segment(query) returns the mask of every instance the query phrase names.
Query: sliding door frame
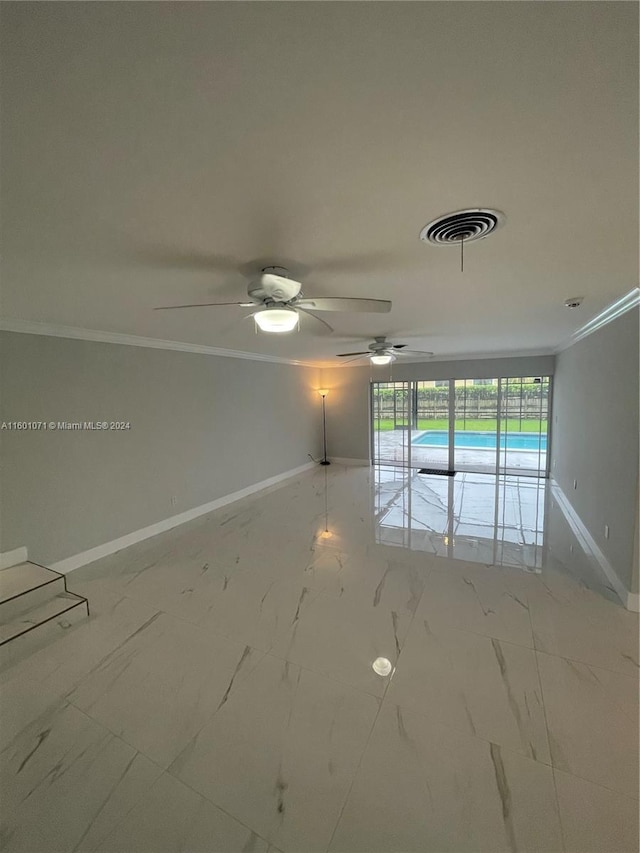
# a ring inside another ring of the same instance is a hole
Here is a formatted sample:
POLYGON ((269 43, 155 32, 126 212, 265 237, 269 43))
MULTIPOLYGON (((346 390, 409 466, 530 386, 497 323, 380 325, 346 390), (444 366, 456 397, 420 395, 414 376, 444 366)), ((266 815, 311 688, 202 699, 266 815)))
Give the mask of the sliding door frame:
MULTIPOLYGON (((407 397, 406 404, 406 455, 403 451, 403 463, 395 466, 412 470, 412 451, 411 432, 416 429, 414 400, 417 400, 418 382, 430 380, 393 380, 389 383, 369 381, 369 404, 370 424, 369 435, 371 464, 377 465, 384 464, 394 465, 394 463, 379 460, 376 456, 376 419, 375 402, 376 398, 375 385, 402 385, 407 397)), ((550 479, 553 408, 553 375, 543 375, 541 379, 548 379, 547 406, 546 456, 544 473, 539 466, 536 473, 524 471, 519 476, 535 476, 550 479)), ((509 380, 519 377, 502 376, 497 378, 496 443, 496 458, 495 475, 503 475, 507 473, 506 466, 501 464, 502 407, 503 383, 509 384, 509 380)), ((455 398, 456 379, 450 377, 448 399, 449 420, 448 429, 448 471, 455 471, 455 417, 456 413, 455 398)), ((543 383, 541 383, 540 404, 540 422, 542 421, 543 383)), ((507 458, 505 441, 505 463, 507 458)), ((504 416, 508 419, 508 410, 504 416)))
MULTIPOLYGON (((496 475, 500 475, 502 473, 500 464, 501 454, 501 425, 502 415, 501 411, 502 403, 502 387, 503 377, 498 377, 497 396, 496 423, 496 466, 495 471, 496 475)), ((496 525, 497 523, 497 514, 496 516, 496 525)), ((505 448, 506 446, 506 438, 505 440, 505 448)))
POLYGON ((455 464, 455 379, 449 379, 449 404, 448 447, 448 471, 453 472, 455 464))
MULTIPOLYGON (((402 390, 406 391, 407 396, 406 405, 407 413, 406 438, 406 454, 402 453, 404 458, 402 465, 395 463, 395 467, 401 467, 410 470, 411 466, 411 440, 412 418, 412 404, 411 395, 414 383, 410 380, 391 380, 387 382, 371 380, 369 384, 369 433, 370 455, 370 465, 387 465, 394 467, 394 462, 377 459, 376 453, 376 422, 380 419, 376 417, 375 404, 376 398, 375 385, 384 385, 403 386, 402 390)), ((394 386, 394 393, 399 389, 394 386)), ((378 408, 378 415, 381 413, 378 408)))

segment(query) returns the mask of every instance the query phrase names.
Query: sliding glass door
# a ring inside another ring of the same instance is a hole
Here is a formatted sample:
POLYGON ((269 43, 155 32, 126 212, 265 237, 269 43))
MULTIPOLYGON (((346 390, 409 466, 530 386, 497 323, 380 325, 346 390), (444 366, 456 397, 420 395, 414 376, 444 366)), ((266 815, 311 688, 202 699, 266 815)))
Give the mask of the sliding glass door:
POLYGON ((483 473, 503 473, 547 476, 547 452, 551 379, 547 377, 510 377, 502 378, 371 383, 372 457, 377 464, 450 471, 456 470, 483 473))
POLYGON ((410 466, 410 382, 380 382, 372 384, 371 404, 372 426, 372 440, 373 458, 376 464, 383 464, 410 466))
POLYGON ((548 419, 550 392, 550 377, 518 377, 501 379, 500 410, 500 448, 499 471, 509 473, 533 474, 545 476, 547 472, 548 419))
POLYGON ((440 470, 449 470, 451 466, 450 417, 449 419, 450 402, 449 398, 450 388, 449 380, 434 382, 411 382, 412 415, 411 426, 411 467, 426 468, 440 470))
POLYGON ((497 464, 497 443, 499 380, 495 379, 457 380, 455 384, 454 406, 455 410, 455 429, 454 440, 456 469, 480 472, 494 472, 497 464))

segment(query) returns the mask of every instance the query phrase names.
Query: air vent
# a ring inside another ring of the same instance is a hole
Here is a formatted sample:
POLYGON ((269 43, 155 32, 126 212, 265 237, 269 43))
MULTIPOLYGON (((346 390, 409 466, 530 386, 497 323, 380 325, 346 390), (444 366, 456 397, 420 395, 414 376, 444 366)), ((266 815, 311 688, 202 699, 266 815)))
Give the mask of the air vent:
POLYGON ((503 224, 506 216, 500 211, 487 209, 468 209, 451 213, 440 217, 425 226, 420 233, 420 240, 438 245, 459 245, 462 241, 466 243, 485 238, 503 224))

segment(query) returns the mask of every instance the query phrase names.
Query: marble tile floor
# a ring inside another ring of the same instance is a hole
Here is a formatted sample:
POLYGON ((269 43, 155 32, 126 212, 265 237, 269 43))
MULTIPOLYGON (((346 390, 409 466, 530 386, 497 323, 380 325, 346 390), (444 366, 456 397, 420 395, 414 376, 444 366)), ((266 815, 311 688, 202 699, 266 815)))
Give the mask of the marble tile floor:
POLYGON ((546 851, 550 853, 630 853, 638 850, 638 617, 623 607, 580 550, 544 482, 470 475, 462 480, 332 464, 73 572, 74 589, 91 599, 91 619, 0 673, 0 850, 25 853, 233 853, 241 851, 363 853, 546 851))

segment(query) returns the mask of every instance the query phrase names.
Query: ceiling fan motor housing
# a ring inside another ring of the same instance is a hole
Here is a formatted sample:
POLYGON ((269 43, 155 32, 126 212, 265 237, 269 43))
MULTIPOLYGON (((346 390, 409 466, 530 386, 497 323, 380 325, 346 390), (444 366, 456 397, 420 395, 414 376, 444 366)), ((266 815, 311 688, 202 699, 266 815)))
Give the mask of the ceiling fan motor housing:
POLYGON ((268 299, 283 303, 288 302, 300 294, 301 283, 288 278, 288 270, 281 267, 266 267, 256 281, 249 283, 248 292, 253 299, 261 301, 268 299))
POLYGON ((393 353, 393 345, 388 342, 385 337, 376 337, 374 341, 368 346, 372 354, 383 355, 393 353))

